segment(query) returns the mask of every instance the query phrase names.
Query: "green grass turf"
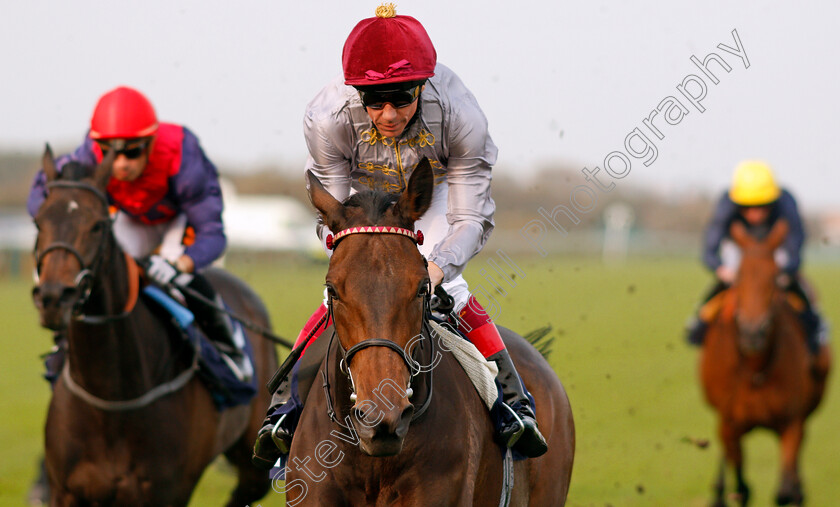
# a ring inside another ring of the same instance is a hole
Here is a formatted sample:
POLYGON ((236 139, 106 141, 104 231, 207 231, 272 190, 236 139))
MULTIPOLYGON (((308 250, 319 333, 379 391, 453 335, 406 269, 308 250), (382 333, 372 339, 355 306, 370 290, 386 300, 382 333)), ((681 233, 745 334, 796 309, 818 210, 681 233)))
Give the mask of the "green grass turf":
MULTIPOLYGON (((715 416, 703 403, 697 379, 697 351, 684 345, 682 327, 710 279, 693 259, 637 259, 620 266, 604 266, 598 261, 581 258, 517 258, 516 288, 505 285, 505 295, 493 290, 483 273, 492 273, 489 252, 472 261, 466 275, 473 288, 485 287, 501 308, 497 321, 522 333, 551 323, 555 340, 550 360, 570 394, 577 430, 577 451, 568 506, 706 506, 721 449, 715 437, 715 416), (704 449, 690 443, 688 439, 709 439, 712 443, 704 449)), ((5 336, 0 355, 0 413, 0 506, 21 505, 41 451, 43 423, 50 390, 40 378, 42 368, 37 355, 50 348, 50 333, 39 328, 29 294, 31 283, 23 280, 0 281, 0 305, 5 336)), ((251 284, 268 303, 277 333, 292 339, 320 299, 325 265, 286 258, 272 263, 239 259, 228 267, 251 284)), ((832 505, 840 495, 840 462, 840 437, 834 429, 839 415, 837 376, 833 374, 824 404, 808 423, 801 467, 809 505, 832 505)), ((778 450, 773 434, 759 431, 745 439, 747 477, 753 489, 755 505, 770 505, 778 483, 778 450)), ((810 265, 806 271, 820 292, 823 309, 832 323, 840 323, 840 265, 810 265)), ((204 476, 191 505, 223 505, 235 480, 223 463, 217 462, 204 476)), ((283 504, 281 496, 272 492, 258 504, 265 507, 283 504)))

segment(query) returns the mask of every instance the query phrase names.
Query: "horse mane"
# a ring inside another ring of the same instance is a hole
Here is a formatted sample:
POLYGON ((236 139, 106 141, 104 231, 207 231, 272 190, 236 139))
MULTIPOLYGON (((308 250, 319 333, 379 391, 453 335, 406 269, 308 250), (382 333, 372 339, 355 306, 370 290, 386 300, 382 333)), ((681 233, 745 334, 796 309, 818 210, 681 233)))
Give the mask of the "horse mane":
POLYGON ((345 206, 349 207, 362 208, 371 224, 376 224, 383 218, 385 214, 394 204, 398 200, 399 195, 389 193, 380 191, 369 190, 365 190, 349 196, 344 202, 345 206))
POLYGON ((62 168, 57 179, 68 181, 78 181, 91 176, 92 168, 77 161, 71 160, 66 163, 62 168))
POLYGON ((552 346, 555 339, 554 336, 546 338, 551 331, 553 326, 549 325, 544 327, 535 329, 522 337, 535 348, 543 357, 547 360, 552 351, 552 346))

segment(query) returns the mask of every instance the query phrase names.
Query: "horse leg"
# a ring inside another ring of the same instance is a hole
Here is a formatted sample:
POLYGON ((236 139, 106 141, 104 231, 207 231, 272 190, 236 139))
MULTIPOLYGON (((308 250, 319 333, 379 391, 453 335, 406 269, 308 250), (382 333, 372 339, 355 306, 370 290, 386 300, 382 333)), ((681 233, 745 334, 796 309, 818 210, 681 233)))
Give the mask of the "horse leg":
POLYGON ((742 507, 747 506, 750 496, 750 491, 744 479, 743 472, 743 456, 741 442, 741 438, 744 432, 736 428, 733 424, 725 422, 721 422, 719 430, 721 440, 724 446, 726 461, 734 468, 736 475, 736 499, 742 507))
POLYGON ((780 433, 781 442, 782 476, 781 485, 776 498, 776 505, 788 505, 792 503, 799 506, 803 501, 803 494, 798 469, 798 460, 799 452, 804 433, 804 420, 799 419, 793 422, 783 429, 780 433))
POLYGON ((256 468, 251 462, 252 445, 253 439, 249 439, 251 432, 246 432, 245 436, 224 453, 226 458, 237 468, 237 484, 226 506, 231 507, 243 507, 263 498, 268 492, 271 487, 271 480, 269 476, 269 471, 256 468))
POLYGON ((726 507, 726 504, 724 500, 724 496, 726 481, 726 476, 727 462, 725 456, 721 458, 716 480, 713 487, 714 495, 712 507, 726 507))

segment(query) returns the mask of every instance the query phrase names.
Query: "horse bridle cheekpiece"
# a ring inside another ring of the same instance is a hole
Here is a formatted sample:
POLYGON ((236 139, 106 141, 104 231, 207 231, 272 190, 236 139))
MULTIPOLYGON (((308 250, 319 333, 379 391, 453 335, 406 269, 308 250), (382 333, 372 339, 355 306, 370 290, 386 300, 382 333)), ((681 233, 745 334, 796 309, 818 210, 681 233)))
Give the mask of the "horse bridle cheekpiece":
MULTIPOLYGON (((69 243, 58 241, 49 245, 41 251, 35 251, 36 274, 40 277, 41 267, 44 259, 48 253, 58 250, 64 250, 69 252, 76 258, 80 265, 80 271, 73 283, 82 295, 76 305, 76 311, 83 306, 89 297, 92 289, 92 281, 97 270, 107 235, 103 235, 103 240, 98 244, 95 256, 92 263, 88 266, 79 252, 69 243)), ((108 216, 109 202, 104 192, 89 184, 77 181, 52 181, 47 184, 47 189, 58 188, 76 188, 90 191, 100 199, 108 216)), ((111 226, 110 220, 106 220, 106 228, 111 226)))
POLYGON ((326 238, 326 245, 328 249, 334 250, 338 242, 345 237, 352 234, 397 234, 409 237, 418 245, 423 245, 424 237, 421 231, 415 232, 404 228, 388 226, 362 226, 342 230, 334 235, 328 234, 326 238))

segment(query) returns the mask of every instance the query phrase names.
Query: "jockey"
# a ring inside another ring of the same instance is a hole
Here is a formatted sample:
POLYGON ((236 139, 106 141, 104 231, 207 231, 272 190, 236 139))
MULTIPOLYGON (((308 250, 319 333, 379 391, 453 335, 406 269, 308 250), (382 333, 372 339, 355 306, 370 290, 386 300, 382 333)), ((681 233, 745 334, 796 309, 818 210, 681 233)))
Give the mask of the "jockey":
MULTIPOLYGON (((108 151, 116 150, 111 179, 107 185, 107 196, 116 212, 113 218, 113 232, 121 248, 135 259, 148 259, 145 266, 146 276, 162 287, 186 287, 215 303, 217 309, 195 297, 191 291, 184 291, 183 296, 187 304, 235 374, 241 379, 252 375, 252 366, 242 350, 244 339, 241 333, 236 333, 228 315, 222 311, 221 299, 204 276, 198 272, 220 257, 226 245, 221 213, 223 206, 217 170, 205 155, 195 135, 185 127, 169 123, 159 123, 153 106, 145 96, 132 88, 118 87, 104 94, 97 102, 88 132, 82 144, 72 153, 58 158, 56 164, 59 171, 68 162, 97 165, 108 151), (189 246, 184 245, 185 234, 195 238, 189 246)), ((28 211, 34 217, 47 194, 46 178, 42 170, 36 176, 28 200, 28 211)))
MULTIPOLYGON (((827 330, 823 321, 817 313, 808 289, 799 273, 802 247, 804 243, 804 230, 795 199, 788 191, 779 187, 768 164, 761 161, 745 161, 736 166, 731 187, 719 200, 711 222, 706 232, 703 253, 703 262, 715 274, 717 282, 703 301, 708 301, 735 282, 739 260, 738 248, 728 237, 731 224, 736 221, 743 223, 753 235, 760 237, 767 233, 778 220, 783 219, 788 223, 789 231, 783 244, 775 253, 776 262, 780 269, 779 283, 802 299, 805 305, 801 318, 806 330, 809 348, 816 353, 820 345, 827 337, 827 330)), ((694 345, 702 345, 708 325, 703 319, 695 317, 688 330, 688 342, 694 345)))
MULTIPOLYGON (((547 451, 547 444, 538 430, 533 408, 496 327, 477 300, 469 294, 467 284, 461 274, 469 260, 481 250, 493 229, 495 205, 490 192, 491 170, 498 152, 489 134, 486 119, 474 96, 450 69, 436 62, 436 52, 423 26, 413 17, 396 15, 391 4, 378 7, 375 17, 359 21, 346 40, 342 54, 343 74, 326 85, 308 105, 304 119, 304 132, 310 155, 305 168, 312 171, 335 198, 342 201, 354 192, 371 189, 395 193, 403 191, 412 171, 424 156, 429 158, 434 172, 435 190, 430 208, 414 226, 426 235, 420 251, 427 259, 432 286, 441 285, 454 298, 461 329, 484 356, 497 363, 505 403, 517 413, 526 428, 516 443, 510 439, 521 427, 515 422, 502 429, 500 438, 526 456, 536 457, 547 451)), ((255 448, 254 463, 269 468, 281 454, 288 453, 296 417, 286 417, 290 392, 276 392, 255 448)), ((301 332, 295 347, 301 344, 328 310, 322 303, 301 332)), ((317 229, 322 242, 331 232, 321 223, 317 229)))

